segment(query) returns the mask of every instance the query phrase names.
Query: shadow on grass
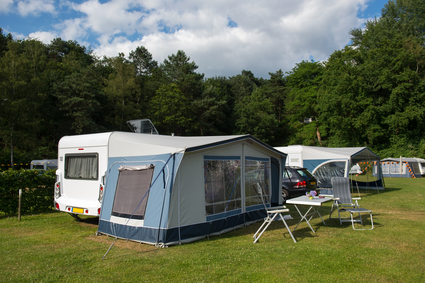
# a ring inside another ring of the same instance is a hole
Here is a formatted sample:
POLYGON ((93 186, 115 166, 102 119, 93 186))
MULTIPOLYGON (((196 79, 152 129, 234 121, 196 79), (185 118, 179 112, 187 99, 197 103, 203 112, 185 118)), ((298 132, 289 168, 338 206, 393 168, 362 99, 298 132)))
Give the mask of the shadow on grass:
POLYGON ((69 213, 70 216, 74 218, 74 220, 83 224, 94 225, 94 226, 98 226, 99 222, 99 218, 98 216, 94 216, 78 215, 69 213))
MULTIPOLYGON (((316 233, 313 232, 305 221, 299 222, 301 219, 299 215, 294 215, 294 218, 286 221, 293 235, 297 242, 302 242, 304 239, 317 237, 321 230, 328 228, 342 230, 340 229, 347 230, 345 229, 353 230, 351 222, 343 222, 341 226, 339 219, 329 219, 325 212, 321 211, 322 217, 326 225, 321 222, 320 218, 316 217, 310 220, 310 224, 316 233), (298 223, 299 225, 294 232, 293 230, 298 223)), ((203 241, 218 241, 224 239, 229 239, 237 237, 245 237, 250 236, 254 242, 253 236, 263 223, 262 220, 242 228, 236 229, 230 232, 208 237, 203 241)), ((289 240, 293 243, 292 239, 283 222, 279 219, 274 221, 270 225, 259 240, 260 243, 263 237, 271 234, 275 235, 280 234, 283 236, 282 240, 289 240)), ((379 213, 373 214, 374 224, 374 230, 380 227, 380 223, 376 221, 376 217, 379 217, 379 213)), ((363 217, 364 227, 368 228, 371 224, 370 217, 363 217)), ((355 222, 356 228, 361 228, 361 224, 355 222)))
POLYGON ((357 192, 357 188, 353 188, 352 191, 352 196, 355 197, 359 192, 360 194, 360 196, 366 197, 376 195, 384 194, 389 193, 396 192, 401 190, 401 188, 390 188, 386 187, 384 190, 366 189, 359 189, 357 192))
MULTIPOLYGON (((301 222, 294 232, 293 230, 298 223, 301 217, 285 220, 288 225, 290 230, 297 242, 301 241, 306 238, 312 238, 316 237, 316 234, 323 226, 323 222, 314 223, 310 223, 315 231, 316 233, 313 232, 305 221, 301 222)), ((254 241, 253 235, 254 235, 263 223, 263 220, 261 220, 242 228, 238 228, 233 231, 225 233, 218 235, 210 236, 202 241, 213 241, 225 239, 229 239, 239 237, 245 237, 249 236, 254 241)), ((261 242, 262 238, 268 235, 273 234, 273 235, 280 234, 283 236, 282 240, 289 240, 293 242, 291 237, 283 222, 279 219, 280 220, 274 220, 267 229, 263 233, 261 237, 258 242, 261 242)))

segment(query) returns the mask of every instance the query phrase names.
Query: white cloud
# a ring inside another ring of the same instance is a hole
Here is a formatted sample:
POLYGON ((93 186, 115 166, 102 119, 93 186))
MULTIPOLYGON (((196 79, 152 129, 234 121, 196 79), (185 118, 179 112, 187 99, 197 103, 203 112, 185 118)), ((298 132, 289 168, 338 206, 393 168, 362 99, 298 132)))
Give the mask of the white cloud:
POLYGON ((72 4, 73 9, 86 15, 83 26, 88 29, 99 34, 105 34, 111 36, 115 34, 122 33, 129 35, 134 33, 139 22, 143 16, 143 12, 137 11, 131 11, 133 4, 128 1, 114 0, 102 4, 95 0, 90 0, 80 4, 72 4))
MULTIPOLYGON (((343 48, 350 40, 349 31, 353 28, 361 27, 366 20, 357 18, 358 11, 362 10, 374 0, 271 0, 267 1, 249 0, 220 0, 210 1, 188 0, 82 0, 77 3, 63 0, 57 9, 62 12, 60 19, 53 27, 64 40, 77 40, 79 44, 89 42, 97 55, 116 56, 121 52, 127 55, 138 46, 143 45, 151 52, 155 60, 161 63, 168 56, 182 49, 199 67, 199 71, 205 73, 207 77, 222 75, 230 76, 238 74, 244 69, 250 70, 257 76, 268 78, 268 72, 274 72, 278 70, 289 71, 298 63, 312 57, 316 60, 326 60, 333 51, 343 48), (229 27, 229 21, 233 23, 233 27, 229 27)), ((55 12, 53 0, 21 0, 17 5, 21 15, 35 14, 47 11, 51 13, 55 12)), ((49 32, 43 35, 40 31, 38 36, 48 38, 49 32)))
POLYGON ((170 55, 182 50, 197 63, 200 72, 205 72, 207 76, 224 75, 236 75, 244 69, 252 70, 256 76, 268 77, 268 72, 274 72, 280 69, 288 71, 294 67, 296 63, 313 57, 317 60, 325 60, 333 51, 343 48, 350 40, 349 30, 360 26, 366 20, 357 18, 357 11, 364 8, 367 0, 301 0, 297 1, 287 0, 279 0, 264 2, 251 0, 207 1, 188 1, 163 1, 149 2, 111 1, 102 5, 96 1, 86 2, 79 6, 79 11, 88 14, 86 27, 100 34, 99 39, 100 44, 95 53, 110 56, 117 56, 118 52, 122 52, 126 55, 140 45, 144 46, 152 53, 155 60, 161 62, 170 55), (137 31, 140 35, 138 40, 127 39, 123 36, 132 34, 137 31), (229 19, 236 23, 237 27, 228 27, 229 19), (144 5, 146 12, 138 5, 144 5), (114 33, 120 38, 114 39, 114 33), (162 31, 166 27, 168 32, 162 31), (105 17, 100 18, 99 13, 105 17))
POLYGON ((52 40, 58 36, 55 32, 51 32, 37 31, 39 32, 30 33, 28 36, 28 38, 35 39, 37 39, 46 44, 50 44, 52 40))
POLYGON ((60 24, 55 25, 54 27, 59 30, 61 31, 60 34, 61 38, 65 40, 74 40, 78 38, 84 38, 87 34, 87 30, 82 26, 84 21, 80 18, 76 18, 74 19, 69 19, 64 21, 60 24))
POLYGON ((17 9, 20 15, 22 16, 26 16, 30 14, 38 15, 41 13, 55 13, 54 0, 22 0, 24 1, 19 1, 17 5, 17 9))
POLYGON ((0 13, 6 13, 10 12, 13 5, 13 0, 1 0, 0 3, 0 13))

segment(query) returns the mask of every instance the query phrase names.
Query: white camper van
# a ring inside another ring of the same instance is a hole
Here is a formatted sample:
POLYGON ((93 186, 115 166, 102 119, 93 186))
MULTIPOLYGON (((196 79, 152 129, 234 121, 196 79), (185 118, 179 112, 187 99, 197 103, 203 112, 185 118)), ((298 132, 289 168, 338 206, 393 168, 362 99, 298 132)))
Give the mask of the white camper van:
MULTIPOLYGON (((60 139, 58 146, 58 169, 56 172, 56 181, 54 191, 54 206, 57 210, 70 213, 74 216, 83 214, 84 215, 99 216, 103 194, 105 178, 108 164, 108 149, 110 136, 113 132, 69 136, 65 136, 60 139)), ((128 125, 133 132, 143 134, 159 134, 155 127, 149 119, 141 119, 127 121, 128 125)))

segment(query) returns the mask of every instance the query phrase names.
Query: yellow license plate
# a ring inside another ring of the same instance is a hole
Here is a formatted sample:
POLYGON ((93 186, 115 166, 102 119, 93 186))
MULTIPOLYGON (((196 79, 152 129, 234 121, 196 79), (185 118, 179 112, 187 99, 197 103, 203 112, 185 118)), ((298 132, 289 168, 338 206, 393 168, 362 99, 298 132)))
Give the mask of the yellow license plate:
POLYGON ((84 209, 80 208, 73 208, 73 210, 72 211, 76 213, 84 213, 84 209))
POLYGON ((316 185, 316 182, 311 182, 311 185, 316 185))

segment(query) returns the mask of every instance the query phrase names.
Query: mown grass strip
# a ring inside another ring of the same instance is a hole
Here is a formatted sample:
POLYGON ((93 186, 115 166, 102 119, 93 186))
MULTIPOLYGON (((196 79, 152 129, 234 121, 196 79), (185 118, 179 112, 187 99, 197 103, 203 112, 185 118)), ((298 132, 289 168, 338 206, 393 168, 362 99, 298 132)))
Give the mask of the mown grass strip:
MULTIPOLYGON (((354 231, 348 222, 341 226, 338 221, 327 219, 332 203, 328 203, 320 209, 326 223, 325 227, 317 217, 311 221, 316 233, 312 233, 304 221, 294 233, 298 242, 294 243, 281 222, 275 221, 257 243, 253 244, 253 235, 261 223, 257 223, 245 228, 185 245, 162 248, 121 240, 117 241, 105 259, 101 259, 113 241, 112 237, 96 236, 97 224, 95 218, 86 218, 81 222, 77 222, 67 214, 55 212, 37 215, 24 215, 20 222, 14 217, 0 219, 0 250, 2 262, 0 269, 0 281, 25 282, 31 281, 44 282, 74 282, 78 281, 101 282, 273 282, 363 282, 367 281, 386 282, 424 282, 425 250, 423 243, 423 232, 425 228, 425 179, 391 179, 387 178, 385 191, 361 191, 360 205, 372 210, 376 229, 369 231, 354 231)), ((294 219, 287 222, 293 228, 299 219, 295 210, 289 206, 294 219)))

